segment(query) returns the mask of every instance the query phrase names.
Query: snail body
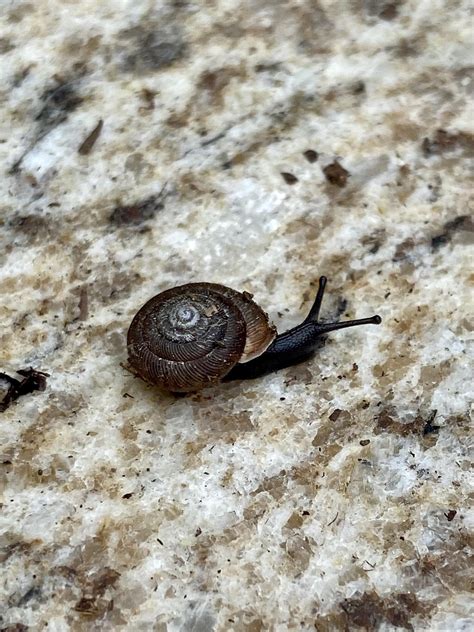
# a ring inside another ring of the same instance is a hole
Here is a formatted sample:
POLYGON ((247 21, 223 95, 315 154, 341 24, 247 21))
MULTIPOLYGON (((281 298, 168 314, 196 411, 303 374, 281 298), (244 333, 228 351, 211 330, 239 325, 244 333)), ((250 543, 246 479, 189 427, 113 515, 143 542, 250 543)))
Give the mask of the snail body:
POLYGON ((166 290, 149 300, 134 317, 128 331, 127 344, 130 368, 141 378, 172 392, 192 392, 223 380, 252 378, 307 360, 314 354, 322 334, 337 329, 364 324, 380 324, 380 316, 339 323, 318 323, 318 317, 327 278, 321 276, 317 296, 308 316, 299 326, 279 335, 265 312, 254 302, 251 294, 237 291, 222 285, 210 283, 191 283, 166 290))

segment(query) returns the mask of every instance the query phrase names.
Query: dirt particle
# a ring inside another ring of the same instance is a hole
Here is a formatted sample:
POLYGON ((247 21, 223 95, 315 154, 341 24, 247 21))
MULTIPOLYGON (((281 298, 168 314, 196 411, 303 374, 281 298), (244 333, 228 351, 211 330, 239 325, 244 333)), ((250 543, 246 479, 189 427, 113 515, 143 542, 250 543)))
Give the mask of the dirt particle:
POLYGON ((100 119, 97 124, 94 128, 89 134, 79 147, 78 152, 81 155, 86 155, 90 153, 100 134, 102 130, 103 125, 103 121, 104 120, 100 119))
POLYGON ((319 156, 319 155, 315 150, 309 149, 305 151, 304 150, 303 155, 309 163, 313 163, 317 161, 319 156))
POLYGON ((288 172, 281 172, 281 175, 285 182, 289 185, 294 185, 297 181, 298 183, 298 178, 292 174, 288 172))
POLYGON ((328 182, 333 185, 337 186, 341 188, 345 187, 347 183, 347 180, 350 174, 336 159, 334 162, 330 164, 323 168, 323 172, 328 182))
POLYGON ((341 415, 342 411, 341 409, 336 409, 329 415, 329 419, 332 421, 336 421, 339 417, 341 415))

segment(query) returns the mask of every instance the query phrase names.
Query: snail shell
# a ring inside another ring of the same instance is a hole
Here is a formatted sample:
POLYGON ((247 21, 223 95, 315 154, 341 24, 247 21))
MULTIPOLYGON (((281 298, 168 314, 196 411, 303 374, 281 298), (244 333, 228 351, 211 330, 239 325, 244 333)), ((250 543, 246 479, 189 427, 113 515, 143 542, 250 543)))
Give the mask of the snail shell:
POLYGON ((192 283, 164 291, 148 301, 135 316, 128 331, 127 342, 130 365, 137 374, 145 380, 174 392, 187 392, 197 390, 219 381, 238 363, 246 362, 262 354, 276 337, 276 329, 268 320, 268 316, 252 299, 252 295, 246 292, 242 293, 218 284, 206 283, 192 283))

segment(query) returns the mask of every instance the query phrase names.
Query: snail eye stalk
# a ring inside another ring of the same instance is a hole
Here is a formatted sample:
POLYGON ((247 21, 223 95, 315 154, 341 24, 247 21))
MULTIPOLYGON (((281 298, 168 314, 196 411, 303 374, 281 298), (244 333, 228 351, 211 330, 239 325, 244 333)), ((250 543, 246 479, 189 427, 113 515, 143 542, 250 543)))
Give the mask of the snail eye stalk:
POLYGON ((320 309, 321 307, 324 294, 327 282, 327 278, 325 276, 321 276, 319 280, 319 285, 317 294, 315 300, 307 317, 303 322, 306 323, 311 321, 318 322, 320 309))
POLYGON ((329 332, 361 325, 373 324, 378 325, 382 320, 378 314, 367 318, 331 323, 319 323, 319 315, 327 282, 326 277, 322 276, 319 280, 318 291, 313 304, 307 316, 301 324, 279 335, 262 355, 245 364, 236 364, 225 378, 226 381, 237 379, 252 379, 305 361, 311 358, 320 347, 322 343, 322 336, 329 332))

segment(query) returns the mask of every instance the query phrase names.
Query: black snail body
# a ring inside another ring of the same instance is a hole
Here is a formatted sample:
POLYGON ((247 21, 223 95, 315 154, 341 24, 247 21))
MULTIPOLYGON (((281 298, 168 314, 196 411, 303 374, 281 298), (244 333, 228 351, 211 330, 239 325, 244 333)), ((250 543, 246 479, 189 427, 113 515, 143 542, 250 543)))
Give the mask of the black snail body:
POLYGON ((141 378, 172 392, 194 392, 221 380, 252 379, 304 361, 312 357, 317 349, 322 335, 334 330, 366 324, 378 324, 382 321, 378 315, 363 319, 334 323, 319 323, 318 318, 327 279, 321 276, 316 298, 308 315, 301 324, 279 335, 266 314, 252 299, 252 295, 246 292, 241 293, 221 285, 209 283, 192 283, 167 290, 150 299, 135 316, 128 331, 127 342, 130 368, 141 378))

